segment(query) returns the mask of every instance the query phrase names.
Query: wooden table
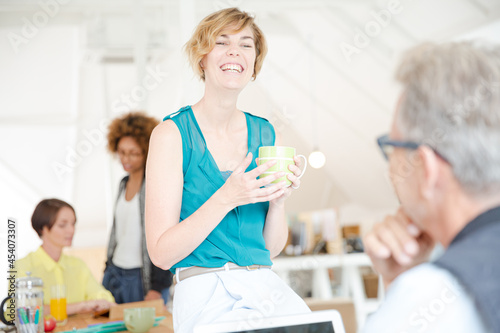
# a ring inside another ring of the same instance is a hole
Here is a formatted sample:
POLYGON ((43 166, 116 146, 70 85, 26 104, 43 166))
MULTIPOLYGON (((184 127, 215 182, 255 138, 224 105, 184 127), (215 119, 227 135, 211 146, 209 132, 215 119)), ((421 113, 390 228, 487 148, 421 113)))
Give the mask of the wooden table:
MULTIPOLYGON (((116 320, 111 320, 105 317, 101 317, 95 318, 91 312, 87 314, 81 314, 73 315, 68 317, 68 321, 66 325, 57 327, 54 332, 59 332, 71 330, 74 328, 85 328, 89 325, 109 322, 116 320)), ((172 317, 171 313, 165 310, 161 313, 156 312, 156 316, 165 316, 166 318, 159 322, 159 325, 150 329, 148 333, 174 333, 172 317)))

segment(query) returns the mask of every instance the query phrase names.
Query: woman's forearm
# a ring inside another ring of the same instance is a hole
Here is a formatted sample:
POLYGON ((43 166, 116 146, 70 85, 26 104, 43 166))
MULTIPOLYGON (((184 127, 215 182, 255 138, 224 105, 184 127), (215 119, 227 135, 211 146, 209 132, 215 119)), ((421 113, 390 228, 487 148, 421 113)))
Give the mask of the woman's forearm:
POLYGON ((223 200, 219 190, 197 210, 190 216, 162 233, 155 244, 148 243, 148 248, 153 264, 163 269, 169 269, 174 265, 186 257, 196 249, 208 236, 217 226, 233 207, 223 200))
MULTIPOLYGON (((67 305, 67 315, 71 315, 81 313, 86 313, 95 311, 99 311, 107 309, 116 304, 103 299, 99 299, 95 300, 89 300, 75 303, 71 303, 67 305)), ((50 311, 50 305, 49 307, 49 313, 50 311)), ((45 306, 44 309, 45 312, 45 306)))
POLYGON ((266 219, 263 233, 266 244, 266 248, 270 251, 271 258, 273 258, 280 254, 284 247, 287 241, 288 237, 288 227, 287 222, 285 216, 285 212, 284 203, 279 205, 271 203, 270 204, 268 212, 266 219))

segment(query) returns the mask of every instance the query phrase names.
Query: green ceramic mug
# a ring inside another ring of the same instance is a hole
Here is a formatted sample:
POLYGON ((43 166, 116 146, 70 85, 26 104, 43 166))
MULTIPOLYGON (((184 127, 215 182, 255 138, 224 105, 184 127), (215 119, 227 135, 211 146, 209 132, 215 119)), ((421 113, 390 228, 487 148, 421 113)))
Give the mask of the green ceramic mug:
MULTIPOLYGON (((278 178, 270 184, 277 183, 282 181, 286 181, 286 186, 290 186, 292 183, 287 177, 288 174, 292 174, 294 173, 288 169, 289 165, 295 164, 294 159, 296 152, 295 148, 291 147, 279 146, 263 146, 259 148, 259 165, 263 164, 271 160, 276 160, 276 164, 271 167, 259 176, 260 179, 271 174, 281 171, 286 172, 285 176, 278 178)), ((301 178, 305 172, 307 167, 307 158, 303 155, 297 155, 304 160, 304 166, 301 175, 298 177, 301 178)))
POLYGON ((148 331, 154 325, 155 321, 155 307, 145 307, 143 308, 132 308, 124 309, 124 322, 126 327, 128 331, 135 333, 144 333, 148 331))

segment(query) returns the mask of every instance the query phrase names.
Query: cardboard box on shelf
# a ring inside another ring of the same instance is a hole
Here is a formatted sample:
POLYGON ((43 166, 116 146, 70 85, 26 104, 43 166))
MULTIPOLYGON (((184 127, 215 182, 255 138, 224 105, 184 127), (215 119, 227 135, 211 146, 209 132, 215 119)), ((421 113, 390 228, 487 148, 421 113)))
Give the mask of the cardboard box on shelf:
POLYGON ((336 240, 334 241, 330 241, 326 242, 326 250, 328 254, 342 254, 343 252, 343 244, 341 240, 336 240))
POLYGON ((366 296, 368 298, 377 298, 378 294, 378 275, 374 273, 363 274, 363 280, 366 296))
POLYGON ((347 226, 343 226, 342 229, 343 238, 347 238, 351 236, 360 236, 360 226, 358 225, 349 225, 347 226))
POLYGON ((344 251, 347 253, 357 253, 364 252, 364 250, 360 234, 360 225, 349 225, 342 227, 342 232, 344 240, 344 251))
POLYGON ((333 309, 339 311, 343 321, 345 328, 346 333, 356 333, 357 329, 357 325, 354 304, 349 298, 339 298, 326 299, 305 298, 304 300, 309 307, 313 311, 328 310, 333 309))

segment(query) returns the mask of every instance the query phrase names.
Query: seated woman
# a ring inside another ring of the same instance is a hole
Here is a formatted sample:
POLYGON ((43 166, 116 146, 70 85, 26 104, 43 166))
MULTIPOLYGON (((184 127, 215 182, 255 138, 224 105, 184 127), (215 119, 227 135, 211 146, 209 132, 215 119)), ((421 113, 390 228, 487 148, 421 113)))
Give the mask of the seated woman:
POLYGON ((63 254, 63 247, 71 246, 75 230, 76 216, 73 207, 64 201, 56 199, 44 199, 37 205, 32 216, 32 226, 42 240, 42 245, 36 250, 16 262, 18 277, 26 276, 26 272, 31 272, 31 275, 43 279, 44 304, 47 308, 50 303, 50 286, 66 284, 67 311, 68 315, 78 313, 104 310, 115 304, 113 296, 100 284, 96 281, 89 269, 81 259, 63 254))

